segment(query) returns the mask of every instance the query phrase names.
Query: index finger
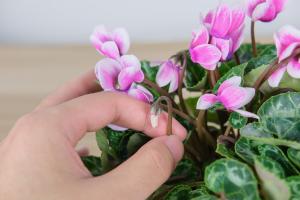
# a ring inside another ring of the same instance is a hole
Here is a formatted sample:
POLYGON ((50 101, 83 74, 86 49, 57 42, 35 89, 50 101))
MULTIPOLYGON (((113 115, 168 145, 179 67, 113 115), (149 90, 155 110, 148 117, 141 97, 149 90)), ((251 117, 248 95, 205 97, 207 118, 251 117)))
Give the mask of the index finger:
MULTIPOLYGON (((68 102, 56 106, 55 117, 54 116, 55 121, 64 127, 62 135, 66 136, 74 146, 83 137, 85 133, 95 131, 111 123, 139 131, 143 132, 151 137, 156 137, 166 135, 167 121, 167 113, 162 113, 159 117, 159 122, 156 128, 152 128, 150 121, 150 105, 124 94, 109 92, 98 92, 100 93, 91 94, 80 97, 68 102)), ((184 127, 177 121, 173 118, 172 123, 173 128, 172 133, 176 135, 183 140, 185 139, 187 133, 184 127)))
POLYGON ((44 99, 42 101, 36 108, 36 110, 44 108, 53 106, 64 102, 78 97, 87 94, 96 92, 101 90, 101 86, 95 81, 97 80, 93 69, 92 69, 87 72, 81 75, 66 83, 62 86, 60 87, 50 94, 44 99))

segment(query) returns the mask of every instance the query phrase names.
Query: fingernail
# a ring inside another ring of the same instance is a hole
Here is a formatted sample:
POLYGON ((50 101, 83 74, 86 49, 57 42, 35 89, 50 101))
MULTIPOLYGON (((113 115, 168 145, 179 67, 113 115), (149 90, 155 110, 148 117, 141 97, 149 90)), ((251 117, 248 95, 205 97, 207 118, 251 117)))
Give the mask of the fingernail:
POLYGON ((172 136, 168 136, 164 142, 168 148, 172 155, 175 161, 178 162, 180 161, 183 155, 184 150, 182 141, 181 141, 179 137, 175 135, 170 135, 172 136))

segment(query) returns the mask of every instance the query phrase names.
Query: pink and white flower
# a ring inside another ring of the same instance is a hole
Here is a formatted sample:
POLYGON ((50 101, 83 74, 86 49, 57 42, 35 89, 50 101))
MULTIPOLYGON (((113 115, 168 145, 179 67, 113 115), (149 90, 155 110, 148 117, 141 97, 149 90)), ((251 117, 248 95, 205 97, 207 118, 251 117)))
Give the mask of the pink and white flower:
POLYGON ((205 110, 210 108, 216 104, 217 103, 221 103, 227 110, 232 112, 236 112, 242 115, 242 116, 254 118, 259 119, 257 115, 244 110, 240 109, 250 102, 253 98, 255 94, 255 89, 253 88, 248 88, 242 87, 240 86, 241 82, 241 77, 237 76, 234 76, 223 82, 220 86, 217 92, 217 94, 205 94, 200 97, 197 103, 197 109, 201 110, 205 110))
MULTIPOLYGON (((276 44, 277 51, 277 55, 279 60, 279 62, 291 56, 293 53, 295 49, 300 47, 300 30, 297 29, 289 25, 283 27, 274 35, 274 39, 276 44)), ((294 78, 299 79, 300 77, 300 61, 299 56, 291 59, 289 63, 285 66, 282 66, 269 77, 268 82, 271 87, 278 87, 283 76, 286 71, 287 71, 290 76, 294 78)))
POLYGON ((227 5, 221 4, 217 9, 209 12, 201 21, 201 28, 193 32, 193 37, 192 41, 190 45, 190 53, 192 61, 199 64, 203 67, 208 70, 215 70, 217 64, 221 61, 225 61, 231 58, 233 54, 237 51, 241 44, 243 39, 243 35, 245 19, 245 13, 243 9, 239 8, 234 9, 230 9, 227 5))
POLYGON ((141 83, 144 79, 144 74, 141 68, 141 65, 139 61, 135 56, 131 55, 125 55, 116 60, 109 58, 105 58, 100 61, 96 64, 95 71, 96 76, 100 84, 104 91, 113 91, 125 93, 136 98, 145 102, 149 103, 153 101, 153 97, 151 93, 147 89, 142 86, 136 83, 141 83))
POLYGON ((284 8, 285 4, 286 4, 287 0, 248 0, 247 5, 247 10, 248 16, 253 20, 251 21, 256 21, 269 22, 274 20, 277 16, 284 8))
POLYGON ((90 37, 90 39, 92 43, 98 52, 107 57, 115 59, 118 58, 123 55, 126 54, 129 49, 130 45, 130 42, 128 32, 123 28, 118 28, 114 30, 111 32, 106 29, 102 24, 101 26, 97 26, 94 31, 90 37))
POLYGON ((163 87, 169 85, 169 93, 171 93, 177 90, 178 88, 179 79, 180 71, 180 65, 175 64, 172 60, 167 60, 167 61, 161 64, 157 73, 156 78, 156 83, 161 87, 163 87))

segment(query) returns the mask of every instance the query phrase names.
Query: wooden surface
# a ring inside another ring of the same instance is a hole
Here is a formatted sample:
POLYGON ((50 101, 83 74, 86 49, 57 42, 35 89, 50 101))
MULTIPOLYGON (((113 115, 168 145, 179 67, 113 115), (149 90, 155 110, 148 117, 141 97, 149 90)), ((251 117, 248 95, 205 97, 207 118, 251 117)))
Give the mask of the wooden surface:
MULTIPOLYGON (((16 120, 21 116, 30 111, 40 102, 43 97, 66 81, 94 67, 95 64, 101 57, 91 46, 62 46, 40 47, 26 47, 0 46, 0 141, 6 136, 16 120)), ((187 44, 183 43, 176 44, 157 44, 133 45, 130 53, 137 55, 140 59, 159 60, 167 59, 171 55, 182 49, 186 48, 187 44)), ((85 146, 90 148, 93 155, 98 153, 93 133, 87 134, 79 144, 80 147, 85 146)))

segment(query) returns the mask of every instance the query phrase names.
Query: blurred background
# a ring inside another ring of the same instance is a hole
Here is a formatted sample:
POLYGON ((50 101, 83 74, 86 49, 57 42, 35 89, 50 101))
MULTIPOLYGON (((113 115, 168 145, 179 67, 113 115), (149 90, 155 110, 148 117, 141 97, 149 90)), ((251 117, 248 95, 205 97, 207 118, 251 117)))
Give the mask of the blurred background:
MULTIPOLYGON (((198 27, 200 13, 205 13, 216 6, 222 1, 231 5, 244 5, 244 0, 187 0, 183 1, 175 0, 125 0, 112 0, 108 1, 100 0, 53 0, 49 1, 41 0, 0 0, 0 140, 5 137, 17 118, 33 109, 44 96, 69 79, 93 67, 101 57, 90 45, 89 37, 95 25, 104 24, 109 28, 124 26, 130 34, 132 45, 130 52, 137 55, 141 59, 152 59, 157 60, 166 59, 181 49, 186 48, 191 37, 191 31, 198 27)), ((299 14, 300 0, 288 0, 286 9, 273 23, 257 23, 257 38, 262 42, 272 42, 273 32, 277 30, 283 25, 288 23, 300 28, 299 14)), ((80 145, 95 146, 94 139, 87 136, 80 145)), ((247 28, 246 41, 249 41, 249 25, 247 28)))

